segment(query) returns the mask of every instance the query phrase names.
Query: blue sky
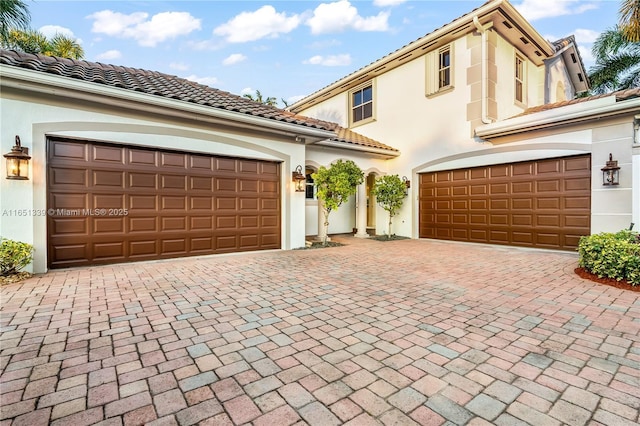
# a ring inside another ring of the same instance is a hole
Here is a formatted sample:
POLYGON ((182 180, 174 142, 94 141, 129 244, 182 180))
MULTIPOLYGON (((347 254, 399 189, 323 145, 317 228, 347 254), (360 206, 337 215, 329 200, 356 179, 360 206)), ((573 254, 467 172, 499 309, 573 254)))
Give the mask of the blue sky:
MULTIPOLYGON (((28 0, 32 19, 31 26, 51 35, 57 31, 78 39, 85 50, 87 60, 158 71, 186 78, 237 94, 260 90, 264 95, 294 101, 376 60, 481 5, 485 1, 389 0, 359 1, 239 1, 72 1, 28 0)), ((616 24, 619 1, 603 0, 513 0, 512 2, 542 35, 553 41, 574 33, 581 48, 581 53, 587 67, 593 63, 590 52, 591 45, 599 33, 616 24)))

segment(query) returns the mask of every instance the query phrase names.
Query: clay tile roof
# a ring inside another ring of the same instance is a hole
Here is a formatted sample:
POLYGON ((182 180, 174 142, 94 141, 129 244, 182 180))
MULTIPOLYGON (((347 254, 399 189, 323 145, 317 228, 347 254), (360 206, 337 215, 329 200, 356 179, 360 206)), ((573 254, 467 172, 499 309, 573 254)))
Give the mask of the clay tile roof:
POLYGON ((262 104, 249 99, 175 76, 153 71, 72 59, 30 54, 11 50, 0 49, 0 64, 76 79, 92 83, 100 84, 201 105, 280 121, 312 128, 336 132, 342 135, 331 139, 340 142, 395 151, 397 150, 348 130, 339 128, 337 124, 299 115, 276 107, 262 104))
POLYGON ((635 88, 631 89, 623 90, 610 93, 602 94, 553 103, 546 104, 533 107, 527 109, 522 113, 516 116, 517 117, 539 112, 553 109, 569 105, 577 104, 611 96, 615 96, 617 102, 640 97, 640 88, 635 88))
POLYGON ((374 148, 391 151, 398 152, 398 150, 394 148, 379 142, 367 137, 354 132, 348 129, 337 126, 334 131, 337 133, 337 137, 330 139, 334 141, 346 143, 364 146, 374 148))

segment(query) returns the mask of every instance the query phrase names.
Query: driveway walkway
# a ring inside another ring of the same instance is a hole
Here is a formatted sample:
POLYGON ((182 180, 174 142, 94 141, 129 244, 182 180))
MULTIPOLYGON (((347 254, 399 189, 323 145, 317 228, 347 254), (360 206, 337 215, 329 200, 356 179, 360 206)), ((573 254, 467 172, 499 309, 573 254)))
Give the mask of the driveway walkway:
POLYGON ((577 255, 420 240, 385 242, 344 238, 348 246, 324 249, 269 252, 100 267, 54 272, 2 287, 1 381, 1 425, 134 425, 249 424, 256 425, 418 424, 577 425, 630 425, 639 423, 640 393, 640 293, 599 285, 573 275, 577 255))

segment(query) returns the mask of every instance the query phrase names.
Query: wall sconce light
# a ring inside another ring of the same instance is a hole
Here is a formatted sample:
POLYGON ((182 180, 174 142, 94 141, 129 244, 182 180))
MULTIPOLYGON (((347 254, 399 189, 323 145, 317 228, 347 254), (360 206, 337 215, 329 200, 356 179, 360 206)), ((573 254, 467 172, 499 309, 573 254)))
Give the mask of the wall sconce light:
POLYGON ((409 188, 410 190, 411 184, 411 183, 409 179, 408 180, 406 176, 404 176, 403 175, 402 180, 406 187, 405 193, 409 194, 408 193, 409 188))
POLYGON ((618 161, 612 159, 612 155, 610 152, 609 157, 609 161, 606 162, 606 166, 601 169, 603 173, 603 186, 619 185, 619 172, 620 168, 618 165, 618 161))
POLYGON ((304 174, 302 172, 302 166, 298 165, 294 171, 292 173, 292 180, 294 184, 295 190, 297 192, 305 192, 306 182, 306 178, 304 174))
POLYGON ((15 144, 9 153, 5 154, 7 170, 7 179, 22 180, 28 180, 29 162, 31 158, 28 154, 28 148, 21 146, 21 142, 19 136, 15 135, 15 144))

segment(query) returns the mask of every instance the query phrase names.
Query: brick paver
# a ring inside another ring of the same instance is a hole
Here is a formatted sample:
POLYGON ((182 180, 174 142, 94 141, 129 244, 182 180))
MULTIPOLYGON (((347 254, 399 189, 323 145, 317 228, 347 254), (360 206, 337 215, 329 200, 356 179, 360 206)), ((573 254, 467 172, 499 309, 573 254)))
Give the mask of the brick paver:
POLYGON ((384 242, 336 236, 346 246, 326 249, 263 252, 55 271, 0 288, 0 425, 62 425, 119 424, 181 425, 396 424, 538 425, 635 424, 640 423, 640 293, 604 286, 580 279, 573 272, 578 260, 575 254, 420 240, 384 242))

